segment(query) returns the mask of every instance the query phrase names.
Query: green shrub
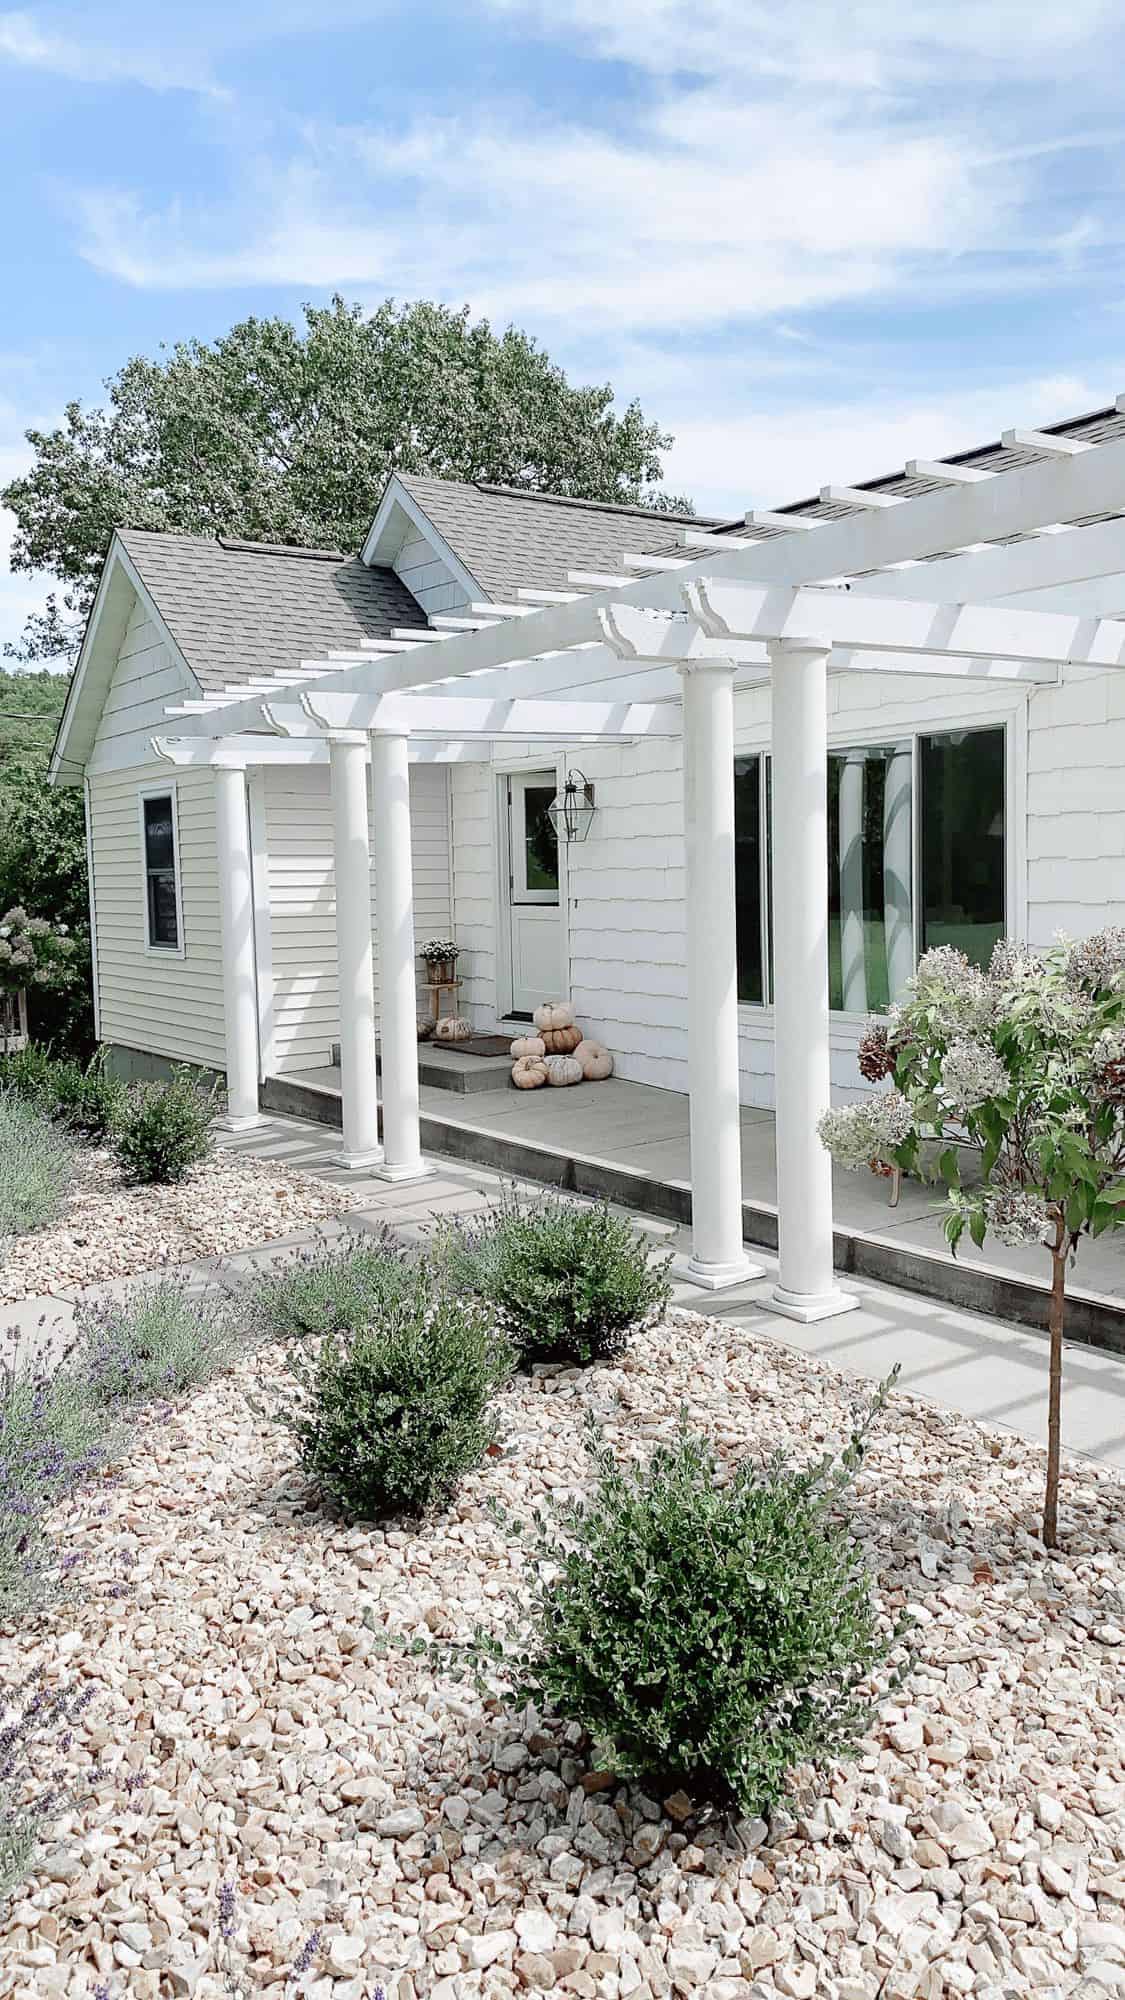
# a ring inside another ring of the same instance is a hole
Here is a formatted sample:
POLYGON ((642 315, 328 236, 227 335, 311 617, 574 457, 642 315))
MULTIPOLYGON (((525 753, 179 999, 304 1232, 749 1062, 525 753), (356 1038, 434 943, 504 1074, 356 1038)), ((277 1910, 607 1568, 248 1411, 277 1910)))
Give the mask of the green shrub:
POLYGON ((66 1135, 34 1104, 6 1091, 0 1091, 0 1236, 16 1236, 49 1226, 59 1218, 65 1207, 74 1169, 74 1147, 66 1135))
POLYGON ((0 1087, 32 1102, 44 1103, 49 1095, 49 1080, 55 1065, 48 1046, 41 1043, 31 1042, 25 1047, 0 1056, 0 1087))
POLYGON ((78 1309, 74 1365, 95 1403, 109 1404, 175 1396, 210 1379, 234 1359, 239 1341, 229 1312, 216 1300, 192 1299, 174 1282, 166 1278, 117 1300, 103 1300, 78 1309))
POLYGON ((464 1472, 481 1460, 494 1436, 488 1399, 510 1374, 514 1355, 481 1305, 432 1290, 429 1296, 404 1297, 387 1305, 375 1322, 351 1331, 327 1333, 314 1354, 307 1344, 293 1343, 287 1355, 297 1390, 281 1414, 297 1438, 301 1461, 310 1477, 352 1519, 377 1519, 397 1514, 416 1515, 449 1499, 464 1472))
POLYGON ((670 1294, 667 1258, 652 1260, 650 1242, 639 1228, 604 1205, 582 1205, 548 1194, 531 1199, 506 1191, 482 1219, 440 1225, 435 1237, 435 1254, 454 1290, 468 1290, 489 1303, 525 1359, 552 1359, 584 1364, 619 1352, 630 1329, 666 1308, 670 1294))
POLYGON ((112 1146, 119 1163, 133 1180, 145 1184, 183 1181, 190 1169, 208 1155, 211 1145, 211 1129, 217 1109, 216 1092, 206 1090, 188 1067, 178 1067, 166 1082, 147 1082, 132 1086, 127 1092, 117 1120, 112 1146))
POLYGON ((862 1431, 841 1460, 797 1473, 742 1463, 724 1485, 711 1445, 684 1427, 642 1465, 618 1466, 596 1430, 590 1436, 597 1483, 588 1501, 545 1511, 531 1537, 541 1576, 525 1630, 511 1642, 477 1641, 477 1657, 515 1698, 579 1723, 594 1739, 599 1762, 617 1773, 762 1813, 781 1797, 794 1766, 823 1766, 857 1746, 874 1710, 863 1685, 887 1657, 899 1636, 881 1628, 854 1542, 830 1511, 861 1455, 862 1431))
POLYGON ((43 1088, 44 1108, 77 1135, 96 1142, 103 1141, 115 1131, 127 1098, 127 1085, 108 1071, 105 1050, 100 1050, 86 1066, 69 1059, 50 1064, 43 1088))
POLYGON ((290 1264, 256 1278, 247 1296, 246 1310, 251 1329, 265 1339, 295 1340, 304 1337, 356 1332, 381 1320, 391 1308, 406 1305, 422 1311, 433 1290, 432 1278, 422 1263, 394 1246, 387 1232, 367 1242, 353 1242, 342 1250, 325 1249, 302 1254, 290 1264))

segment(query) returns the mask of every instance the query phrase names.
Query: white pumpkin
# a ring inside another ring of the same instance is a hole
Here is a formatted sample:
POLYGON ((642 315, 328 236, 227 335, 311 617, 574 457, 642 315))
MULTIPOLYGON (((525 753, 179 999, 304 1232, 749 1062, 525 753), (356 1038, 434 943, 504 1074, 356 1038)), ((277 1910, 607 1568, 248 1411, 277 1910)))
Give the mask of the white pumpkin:
POLYGON ((516 1059, 512 1069, 512 1082, 519 1089, 532 1089, 540 1087, 548 1081, 547 1061, 541 1056, 524 1056, 516 1059))
POLYGON ((581 1066, 573 1056, 565 1054, 547 1055, 545 1062, 548 1083, 553 1086, 567 1086, 579 1083, 584 1079, 581 1066))
POLYGON ((578 1046, 582 1039, 581 1030, 575 1025, 544 1030, 542 1037, 548 1054, 571 1054, 578 1046))
POLYGON ((539 1031, 564 1029, 573 1027, 575 1019, 573 1007, 568 1003, 548 1001, 535 1010, 533 1017, 534 1028, 539 1031))
POLYGON ((513 1059, 530 1058, 542 1058, 546 1052, 546 1047, 543 1039, 537 1036, 523 1036, 512 1040, 510 1052, 513 1059))
POLYGON ((466 1040, 473 1034, 472 1023, 461 1017, 451 1015, 439 1018, 434 1029, 434 1039, 439 1042, 458 1043, 466 1040))
POLYGON ((583 1039, 574 1051, 575 1060, 579 1062, 586 1080, 604 1080, 613 1074, 613 1057, 605 1046, 595 1040, 583 1039))

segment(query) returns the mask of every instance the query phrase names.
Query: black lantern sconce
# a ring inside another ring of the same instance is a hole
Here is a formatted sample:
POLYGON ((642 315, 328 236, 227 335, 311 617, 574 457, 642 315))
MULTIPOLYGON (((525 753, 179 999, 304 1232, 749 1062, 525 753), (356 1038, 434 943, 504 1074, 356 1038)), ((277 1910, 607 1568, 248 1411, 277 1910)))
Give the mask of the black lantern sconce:
POLYGON ((586 840, 594 813, 594 788, 581 771, 570 770, 567 774, 564 788, 556 794, 547 811, 558 840, 568 844, 586 840))

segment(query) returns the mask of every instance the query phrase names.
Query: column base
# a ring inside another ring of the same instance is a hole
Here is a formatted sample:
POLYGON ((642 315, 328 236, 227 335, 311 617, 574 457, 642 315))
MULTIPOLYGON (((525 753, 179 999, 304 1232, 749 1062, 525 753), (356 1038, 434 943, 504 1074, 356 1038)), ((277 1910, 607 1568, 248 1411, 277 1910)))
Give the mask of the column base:
POLYGON ((381 1145, 371 1149, 363 1149, 355 1151, 345 1151, 334 1159, 334 1163, 349 1171, 359 1171, 372 1170, 383 1165, 383 1151, 381 1145))
POLYGON ((385 1181, 398 1184, 424 1180, 433 1177, 438 1169, 422 1160, 415 1163, 391 1164, 384 1162, 374 1169, 373 1177, 385 1181))
POLYGON ((671 1268, 673 1277, 702 1289, 715 1292, 751 1282, 765 1275, 764 1267, 744 1256, 729 1263, 713 1264, 698 1262, 692 1255, 674 1258, 671 1268))
POLYGON ((237 1134, 254 1129, 264 1122, 264 1116, 260 1110, 252 1113, 240 1114, 223 1113, 214 1120, 214 1128, 218 1133, 237 1134))
POLYGON ((834 1288, 826 1293, 810 1294, 793 1293, 779 1286, 774 1289, 767 1302, 769 1310, 798 1322, 808 1324, 843 1314, 858 1308, 861 1301, 857 1296, 834 1288))

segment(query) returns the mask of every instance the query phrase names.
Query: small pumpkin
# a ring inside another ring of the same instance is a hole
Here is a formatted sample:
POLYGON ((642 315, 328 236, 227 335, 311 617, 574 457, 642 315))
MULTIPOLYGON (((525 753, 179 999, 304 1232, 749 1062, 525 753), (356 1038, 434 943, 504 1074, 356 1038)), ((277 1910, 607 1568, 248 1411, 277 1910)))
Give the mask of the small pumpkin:
POLYGON ((434 1029, 434 1022, 431 1015, 419 1015, 417 1019, 417 1037, 420 1042, 431 1039, 434 1029))
POLYGON ((547 1055, 545 1062, 548 1083, 553 1086, 567 1086, 579 1083, 583 1080, 582 1067, 573 1056, 565 1054, 547 1055))
POLYGON ((472 1024, 461 1016, 449 1015, 438 1020, 434 1029, 434 1039, 439 1042, 458 1043, 467 1040, 473 1033, 472 1024))
POLYGON ((613 1057, 604 1045, 594 1039, 583 1039, 574 1051, 574 1057, 582 1067, 583 1075, 586 1080, 604 1080, 613 1074, 613 1057))
POLYGON ((543 1039, 537 1036, 523 1036, 512 1040, 510 1052, 513 1058, 517 1060, 524 1058, 540 1058, 547 1052, 543 1039))
POLYGON ((582 1040, 582 1031, 575 1025, 545 1030, 542 1037, 548 1054, 570 1054, 578 1047, 582 1040))
POLYGON ((512 1070, 512 1082, 518 1089, 532 1089, 540 1087, 548 1081, 547 1061, 541 1056, 525 1056, 519 1058, 514 1062, 512 1070))
POLYGON ((573 1007, 568 1003, 550 1001, 544 1003, 534 1011, 533 1022, 535 1029, 542 1034, 546 1030, 564 1029, 573 1027, 575 1019, 573 1007))

